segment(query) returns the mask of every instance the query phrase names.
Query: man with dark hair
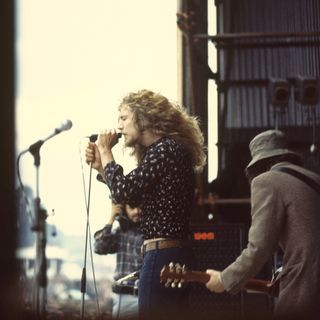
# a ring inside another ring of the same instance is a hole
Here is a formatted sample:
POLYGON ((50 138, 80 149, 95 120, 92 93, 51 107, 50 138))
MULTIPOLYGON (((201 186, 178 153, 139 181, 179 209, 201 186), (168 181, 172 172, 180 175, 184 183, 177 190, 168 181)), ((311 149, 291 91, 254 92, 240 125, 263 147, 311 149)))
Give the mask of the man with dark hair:
POLYGON ((142 263, 141 251, 140 250, 143 240, 139 230, 140 208, 134 208, 128 205, 116 204, 112 203, 112 208, 110 218, 104 228, 95 232, 94 237, 95 240, 94 245, 95 253, 102 255, 116 253, 116 267, 114 277, 115 282, 112 287, 114 293, 113 300, 112 319, 119 319, 126 320, 138 318, 138 297, 137 284, 139 271, 142 263), (119 221, 118 225, 115 225, 115 221, 119 221))
POLYGON ((206 285, 209 290, 219 293, 225 291, 235 294, 244 287, 249 278, 254 277, 279 246, 283 252, 283 269, 280 275, 280 290, 278 299, 275 306, 275 316, 287 319, 297 318, 318 319, 320 315, 320 209, 320 176, 314 172, 303 168, 300 156, 289 149, 285 134, 277 130, 268 130, 257 135, 250 143, 250 148, 252 159, 246 169, 251 185, 251 212, 252 220, 249 232, 247 246, 236 260, 221 272, 209 269, 210 280, 206 285))

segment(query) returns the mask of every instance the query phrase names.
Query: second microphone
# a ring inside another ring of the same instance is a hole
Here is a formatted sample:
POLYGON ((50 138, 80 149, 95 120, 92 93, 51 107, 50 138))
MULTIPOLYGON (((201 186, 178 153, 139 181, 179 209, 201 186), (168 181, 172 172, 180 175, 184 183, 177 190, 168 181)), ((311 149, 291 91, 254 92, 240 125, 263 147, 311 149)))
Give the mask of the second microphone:
MULTIPOLYGON (((90 136, 89 137, 90 142, 95 142, 97 140, 98 136, 98 134, 93 134, 90 136)), ((122 133, 117 133, 117 138, 120 139, 122 135, 122 133)))

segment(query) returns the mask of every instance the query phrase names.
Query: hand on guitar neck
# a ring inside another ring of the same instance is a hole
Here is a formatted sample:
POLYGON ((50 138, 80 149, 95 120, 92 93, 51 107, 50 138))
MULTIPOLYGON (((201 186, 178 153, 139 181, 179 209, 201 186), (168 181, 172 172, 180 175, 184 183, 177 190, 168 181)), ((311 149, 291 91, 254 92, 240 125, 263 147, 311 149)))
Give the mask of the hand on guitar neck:
MULTIPOLYGON (((170 263, 169 265, 165 265, 162 269, 160 275, 160 279, 161 283, 165 283, 165 287, 181 287, 184 283, 191 282, 199 282, 205 284, 209 282, 210 278, 210 274, 204 272, 196 271, 192 271, 188 270, 185 266, 182 267, 178 264, 170 263)), ((277 278, 271 281, 255 279, 249 279, 246 284, 244 289, 259 292, 266 293, 277 298, 279 289, 279 282, 277 278)), ((223 290, 218 292, 225 291, 223 290)))

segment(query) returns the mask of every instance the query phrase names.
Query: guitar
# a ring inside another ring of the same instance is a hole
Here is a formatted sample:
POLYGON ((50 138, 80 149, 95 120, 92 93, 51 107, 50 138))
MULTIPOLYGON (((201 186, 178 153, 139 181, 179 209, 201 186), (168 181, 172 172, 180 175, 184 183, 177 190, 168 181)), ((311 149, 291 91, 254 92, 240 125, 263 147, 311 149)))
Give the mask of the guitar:
MULTIPOLYGON (((210 280, 210 275, 205 272, 197 271, 192 271, 188 270, 185 266, 182 267, 178 264, 170 263, 169 265, 165 265, 162 269, 160 275, 160 282, 165 284, 166 288, 170 286, 174 288, 176 287, 180 288, 184 283, 189 282, 199 282, 205 284, 210 280)), ((274 297, 278 297, 279 291, 279 279, 276 278, 271 281, 255 279, 249 279, 245 286, 245 289, 257 292, 261 292, 266 293, 274 297)))

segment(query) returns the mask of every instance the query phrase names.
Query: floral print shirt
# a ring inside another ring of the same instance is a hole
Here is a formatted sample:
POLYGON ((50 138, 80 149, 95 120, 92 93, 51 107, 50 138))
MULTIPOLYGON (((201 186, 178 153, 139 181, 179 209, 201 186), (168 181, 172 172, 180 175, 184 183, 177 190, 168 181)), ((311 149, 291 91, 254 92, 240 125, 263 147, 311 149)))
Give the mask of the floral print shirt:
POLYGON ((189 221, 193 204, 195 184, 194 173, 190 155, 184 147, 173 139, 167 137, 163 137, 148 147, 143 159, 138 167, 125 176, 123 173, 123 168, 115 162, 108 163, 104 169, 107 184, 111 193, 112 200, 117 203, 127 203, 133 207, 140 206, 142 211, 140 221, 140 227, 144 239, 151 239, 160 237, 186 239, 189 234, 189 221))

